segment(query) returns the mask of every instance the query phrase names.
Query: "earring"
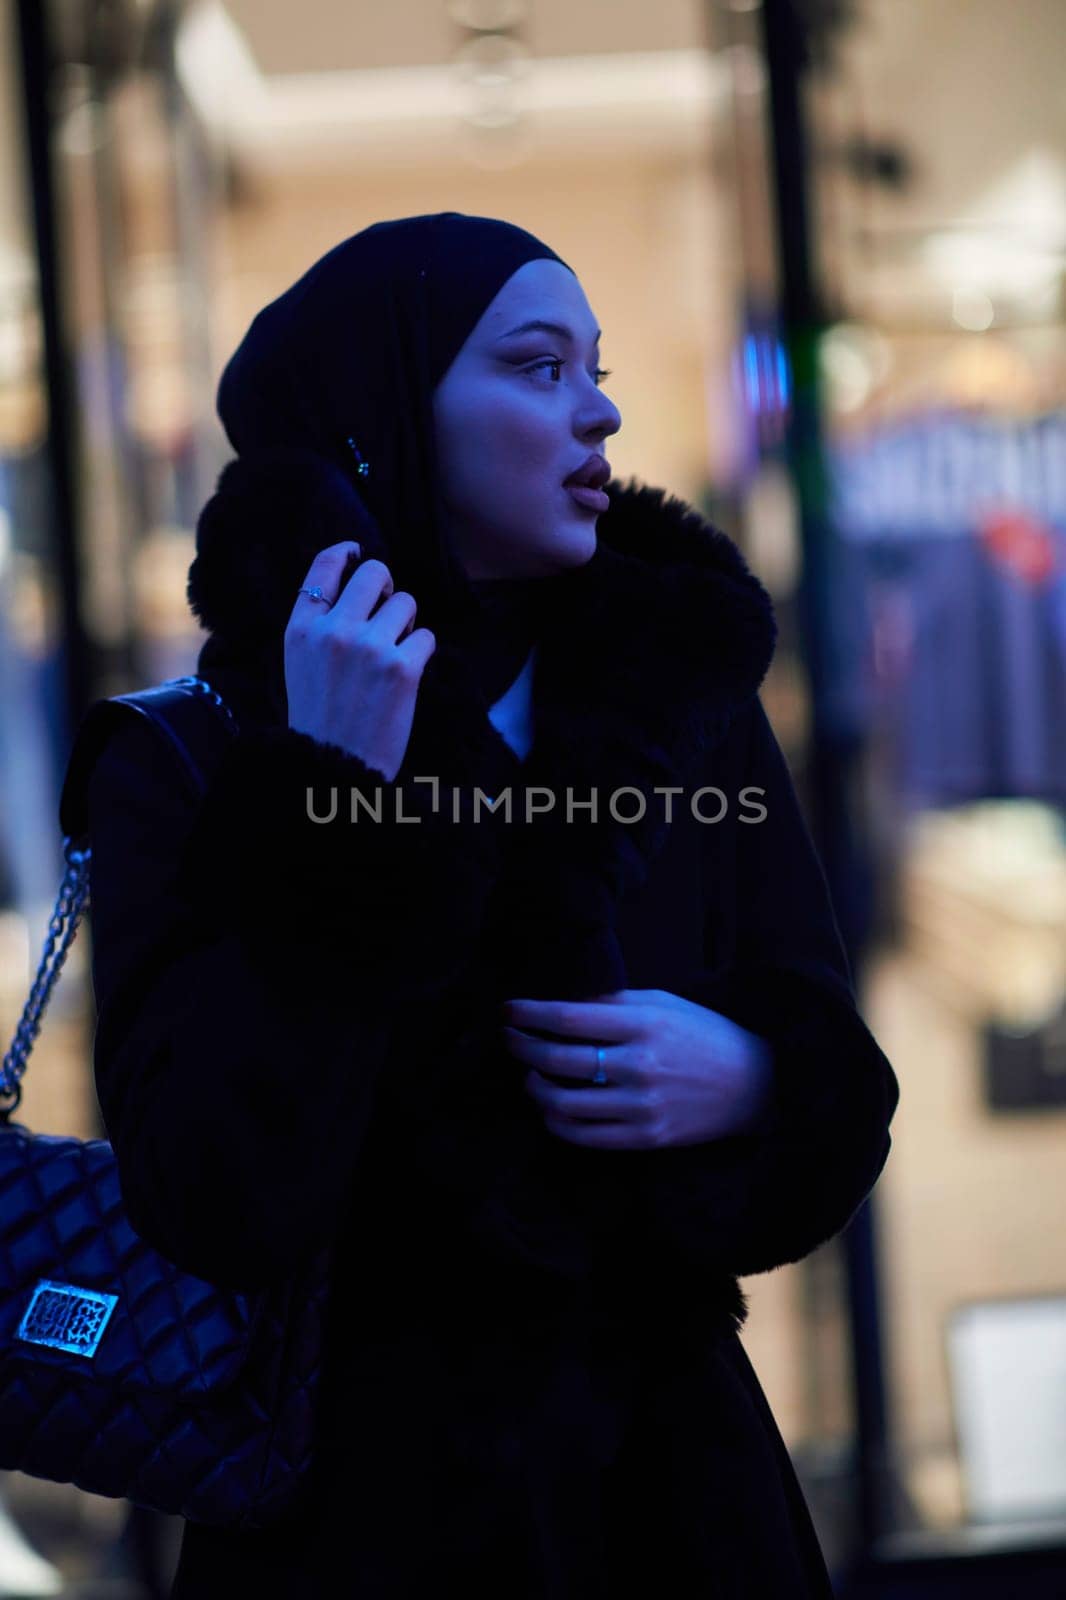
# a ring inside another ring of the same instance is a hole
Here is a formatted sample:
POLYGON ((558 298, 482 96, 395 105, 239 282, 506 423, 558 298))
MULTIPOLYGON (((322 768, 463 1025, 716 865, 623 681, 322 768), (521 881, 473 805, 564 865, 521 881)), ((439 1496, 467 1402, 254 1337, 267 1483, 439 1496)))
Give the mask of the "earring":
POLYGON ((352 452, 356 463, 356 471, 358 475, 365 478, 369 476, 370 470, 370 464, 362 456, 353 438, 349 437, 346 442, 349 448, 352 452))

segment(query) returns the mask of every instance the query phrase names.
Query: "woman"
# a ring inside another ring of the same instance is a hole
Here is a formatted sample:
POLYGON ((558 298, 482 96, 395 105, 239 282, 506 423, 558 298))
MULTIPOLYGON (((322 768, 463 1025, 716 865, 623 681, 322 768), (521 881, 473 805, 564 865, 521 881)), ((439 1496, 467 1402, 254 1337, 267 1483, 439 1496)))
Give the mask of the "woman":
POLYGON ((335 1263, 313 1500, 296 1521, 252 1535, 187 1525, 174 1595, 519 1595, 589 1599, 622 1593, 829 1596, 829 1581, 787 1452, 738 1337, 747 1309, 736 1277, 799 1259, 846 1224, 883 1168, 898 1089, 890 1066, 857 1013, 824 878, 758 695, 776 640, 770 600, 730 540, 662 491, 605 480, 604 444, 622 420, 601 386, 595 318, 572 269, 526 231, 489 219, 446 213, 379 224, 342 243, 256 318, 221 379, 218 410, 237 454, 201 517, 189 601, 210 633, 198 665, 241 723, 194 815, 172 793, 139 729, 115 739, 96 771, 91 799, 98 1092, 134 1227, 186 1270, 244 1290, 279 1280, 330 1237, 335 1263))

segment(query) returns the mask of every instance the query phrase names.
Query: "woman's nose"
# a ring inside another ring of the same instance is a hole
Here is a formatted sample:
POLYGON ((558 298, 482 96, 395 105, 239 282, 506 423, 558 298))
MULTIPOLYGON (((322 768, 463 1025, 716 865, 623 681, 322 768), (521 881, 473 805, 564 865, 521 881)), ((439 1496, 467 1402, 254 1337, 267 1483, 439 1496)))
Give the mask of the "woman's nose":
POLYGON ((602 439, 618 432, 621 428, 622 418, 618 407, 600 392, 593 404, 584 410, 578 420, 578 430, 583 438, 592 435, 602 439))

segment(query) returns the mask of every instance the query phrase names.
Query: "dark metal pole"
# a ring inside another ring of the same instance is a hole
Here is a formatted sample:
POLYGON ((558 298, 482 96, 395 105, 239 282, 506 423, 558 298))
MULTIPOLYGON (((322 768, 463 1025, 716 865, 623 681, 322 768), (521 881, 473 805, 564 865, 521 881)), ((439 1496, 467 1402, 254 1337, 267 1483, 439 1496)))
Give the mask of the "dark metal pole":
POLYGON ((51 546, 58 576, 62 625, 65 734, 57 746, 65 750, 82 716, 95 696, 95 654, 80 611, 81 543, 77 506, 75 402, 64 335, 57 246, 57 211, 52 150, 51 108, 55 65, 48 38, 48 5, 42 0, 17 0, 17 30, 24 132, 28 156, 30 196, 35 237, 48 415, 45 449, 48 467, 51 546))
MULTIPOLYGON (((782 325, 792 371, 793 399, 786 445, 797 496, 803 556, 799 608, 812 697, 810 791, 812 826, 838 913, 857 985, 868 913, 862 895, 858 830, 850 796, 849 773, 860 752, 855 732, 834 726, 831 704, 834 686, 833 528, 830 520, 827 472, 823 446, 818 358, 819 343, 826 320, 809 235, 807 128, 801 92, 807 42, 794 0, 763 0, 761 11, 763 46, 768 74, 772 165, 771 182, 777 232, 782 325)), ((878 1273, 872 1202, 866 1202, 843 1235, 852 1339, 859 1478, 859 1536, 865 1550, 884 1528, 889 1453, 878 1273)))

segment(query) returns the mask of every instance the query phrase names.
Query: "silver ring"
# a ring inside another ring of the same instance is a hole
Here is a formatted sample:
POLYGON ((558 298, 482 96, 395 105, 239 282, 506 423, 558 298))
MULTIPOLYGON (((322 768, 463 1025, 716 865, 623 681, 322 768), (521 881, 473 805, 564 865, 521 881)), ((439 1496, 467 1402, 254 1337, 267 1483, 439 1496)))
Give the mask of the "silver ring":
POLYGON ((328 606, 332 604, 326 598, 320 586, 316 585, 310 588, 302 587, 298 590, 298 594, 305 594, 310 598, 314 600, 325 600, 328 606))
POLYGON ((604 1046, 599 1046, 596 1050, 596 1054, 597 1064, 596 1071, 591 1080, 591 1083, 596 1086, 602 1086, 606 1085, 608 1081, 604 1065, 604 1046))

